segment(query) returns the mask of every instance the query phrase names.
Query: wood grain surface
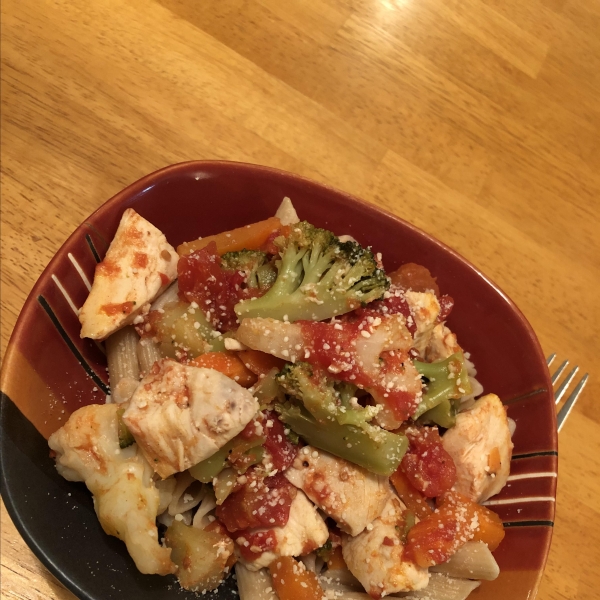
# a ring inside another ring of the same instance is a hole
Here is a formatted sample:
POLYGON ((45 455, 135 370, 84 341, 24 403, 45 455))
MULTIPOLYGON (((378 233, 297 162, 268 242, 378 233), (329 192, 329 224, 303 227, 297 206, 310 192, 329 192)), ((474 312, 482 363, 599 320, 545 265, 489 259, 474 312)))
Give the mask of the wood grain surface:
MULTIPOLYGON (((191 159, 214 158, 254 162, 290 170, 353 193, 390 210, 454 247, 498 283, 528 316, 546 353, 554 351, 590 372, 591 381, 560 436, 560 471, 554 539, 539 599, 600 598, 600 504, 600 315, 600 2, 596 0, 140 0, 2 0, 2 354, 24 300, 45 265, 75 227, 104 201, 138 177, 168 164, 191 159)), ((22 541, 2 507, 2 599, 73 598, 43 568, 22 541)))

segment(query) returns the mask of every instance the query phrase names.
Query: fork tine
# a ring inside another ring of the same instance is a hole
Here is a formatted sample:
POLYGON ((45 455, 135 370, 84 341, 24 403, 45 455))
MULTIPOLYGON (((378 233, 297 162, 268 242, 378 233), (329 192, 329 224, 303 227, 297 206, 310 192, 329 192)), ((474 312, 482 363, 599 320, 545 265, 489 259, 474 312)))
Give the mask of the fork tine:
POLYGON ((554 385, 561 375, 569 363, 569 361, 565 360, 558 368, 552 376, 551 379, 552 385, 554 385))
POLYGON ((557 416, 557 428, 559 432, 580 395, 583 389, 587 382, 588 378, 587 372, 582 378, 567 400, 566 402, 560 410, 557 416))
POLYGON ((567 390, 568 387, 572 381, 579 369, 579 367, 575 366, 566 377, 559 387, 556 389, 555 396, 555 404, 558 404, 567 390))
POLYGON ((554 360, 556 356, 556 353, 552 353, 551 355, 547 357, 547 366, 549 367, 552 363, 554 360))

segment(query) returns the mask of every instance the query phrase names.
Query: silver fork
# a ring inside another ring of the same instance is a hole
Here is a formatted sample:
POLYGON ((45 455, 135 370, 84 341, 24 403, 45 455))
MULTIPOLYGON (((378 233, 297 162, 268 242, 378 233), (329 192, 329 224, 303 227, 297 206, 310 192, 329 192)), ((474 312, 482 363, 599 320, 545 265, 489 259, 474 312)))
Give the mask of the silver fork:
MULTIPOLYGON (((581 394, 587 382, 589 377, 587 372, 579 381, 557 414, 557 428, 559 432, 581 394)), ((557 406, 565 394, 580 368, 576 365, 566 376, 560 385, 556 387, 554 392, 555 398, 555 403, 557 406)), ((554 387, 570 362, 566 359, 551 376, 552 384, 554 387)), ((547 365, 550 366, 557 354, 553 353, 547 359, 547 365)))

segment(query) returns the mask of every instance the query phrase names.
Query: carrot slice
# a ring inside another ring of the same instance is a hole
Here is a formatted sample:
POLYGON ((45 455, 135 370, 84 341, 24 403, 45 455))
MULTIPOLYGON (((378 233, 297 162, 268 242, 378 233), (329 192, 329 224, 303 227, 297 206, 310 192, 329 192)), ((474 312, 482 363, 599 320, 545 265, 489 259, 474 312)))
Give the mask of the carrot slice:
POLYGON ((391 475, 390 480, 397 492, 399 496, 406 506, 408 510, 412 511, 419 519, 423 519, 434 512, 429 505, 425 496, 412 486, 405 474, 400 467, 391 475))
POLYGON ((237 353, 245 366, 252 372, 259 376, 268 374, 273 368, 277 368, 278 372, 282 370, 285 364, 285 361, 270 354, 264 352, 248 349, 250 350, 244 350, 237 353))
POLYGON ((221 255, 228 252, 238 251, 244 249, 254 250, 258 249, 269 240, 269 237, 275 232, 282 229, 282 225, 279 219, 275 217, 271 218, 229 231, 184 243, 177 247, 177 251, 180 256, 185 256, 195 251, 203 248, 213 241, 216 242, 218 255, 221 255))
POLYGON ((226 375, 244 387, 249 387, 257 382, 257 376, 245 366, 238 356, 228 351, 220 351, 218 352, 209 352, 201 355, 191 360, 189 364, 192 366, 214 369, 226 375))
POLYGON ((504 531, 502 523, 498 516, 488 509, 474 502, 465 496, 455 492, 450 492, 441 497, 441 504, 437 510, 410 529, 407 536, 408 542, 405 548, 405 556, 421 567, 429 567, 446 561, 463 545, 469 540, 482 541, 489 545, 490 550, 495 550, 504 536, 504 531))
POLYGON ((272 562, 269 568, 272 577, 273 587, 280 600, 321 600, 325 594, 317 579, 315 573, 307 570, 304 564, 289 556, 287 557, 281 557, 272 562))
POLYGON ((329 558, 327 561, 327 565, 329 570, 344 570, 348 568, 342 554, 342 546, 337 546, 332 550, 329 558))

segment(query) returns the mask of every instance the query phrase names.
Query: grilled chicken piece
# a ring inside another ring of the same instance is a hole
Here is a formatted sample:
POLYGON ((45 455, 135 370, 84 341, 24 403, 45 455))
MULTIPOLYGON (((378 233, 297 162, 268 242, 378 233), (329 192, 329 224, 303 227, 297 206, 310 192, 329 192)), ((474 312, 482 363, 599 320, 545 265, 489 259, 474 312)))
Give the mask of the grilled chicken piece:
POLYGON ((409 290, 404 293, 405 298, 408 304, 411 314, 416 326, 416 331, 414 335, 413 347, 422 355, 424 354, 432 335, 436 321, 440 313, 440 305, 438 300, 434 293, 430 292, 417 292, 409 290))
POLYGON ((285 473, 286 478, 295 486, 304 491, 307 495, 319 508, 336 521, 341 530, 355 536, 362 532, 368 524, 380 515, 390 496, 389 482, 387 477, 377 476, 345 460, 306 445, 299 453, 293 464, 285 473))
POLYGON ((472 408, 457 415, 455 426, 447 431, 442 438, 442 443, 447 452, 452 456, 457 469, 457 482, 454 489, 475 501, 482 502, 499 492, 505 485, 508 477, 513 446, 505 407, 496 395, 490 393, 476 401, 472 408))
POLYGON ((439 323, 433 328, 432 333, 425 351, 425 359, 429 362, 433 362, 445 359, 457 352, 461 351, 461 348, 458 344, 456 335, 443 323, 439 323))
POLYGON ((177 276, 178 255, 159 230, 131 209, 126 208, 114 238, 103 261, 97 265, 91 291, 79 314, 82 327, 80 336, 102 340, 122 327, 134 321, 135 317, 149 309, 149 305, 177 276))
POLYGON ((259 404, 252 394, 227 376, 212 369, 186 366, 169 359, 156 362, 151 372, 142 379, 123 415, 123 420, 133 435, 148 461, 161 478, 165 478, 174 473, 184 471, 212 455, 240 432, 258 411, 259 404))
POLYGON ((155 521, 159 509, 160 495, 152 480, 152 470, 135 444, 121 450, 119 444, 117 414, 118 406, 114 404, 85 406, 73 413, 65 425, 49 438, 49 447, 57 453, 56 464, 58 472, 69 481, 84 481, 93 496, 95 510, 105 532, 123 540, 139 571, 145 574, 157 574, 164 575, 175 572, 175 567, 170 558, 171 550, 160 546, 155 521))
POLYGON ((430 577, 427 569, 423 569, 410 562, 402 562, 403 545, 401 541, 401 533, 396 526, 401 525, 404 507, 399 499, 391 494, 380 517, 373 522, 364 532, 354 538, 344 534, 342 538, 342 554, 349 569, 372 597, 377 599, 396 592, 419 590, 427 586, 430 577))
MULTIPOLYGON (((268 529, 259 528, 251 530, 251 533, 266 532, 272 531, 276 540, 275 548, 258 554, 256 559, 249 561, 245 559, 237 552, 239 560, 252 572, 268 566, 272 561, 281 556, 298 556, 305 555, 324 545, 330 535, 326 524, 314 506, 303 492, 298 491, 290 507, 289 520, 285 526, 268 529)), ((243 534, 235 539, 235 543, 239 546, 248 543, 243 534)))

